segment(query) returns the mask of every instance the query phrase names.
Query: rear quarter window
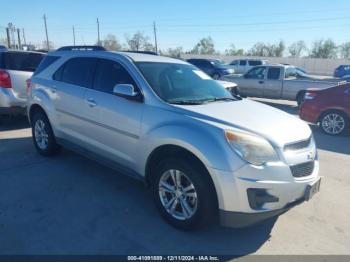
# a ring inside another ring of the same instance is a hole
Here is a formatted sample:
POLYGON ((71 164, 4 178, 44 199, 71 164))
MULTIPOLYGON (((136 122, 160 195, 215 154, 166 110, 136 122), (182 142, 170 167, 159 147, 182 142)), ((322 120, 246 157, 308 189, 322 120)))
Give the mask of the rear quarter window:
POLYGON ((2 54, 2 69, 21 71, 34 72, 44 57, 44 54, 15 52, 7 52, 2 54))
POLYGON ((36 75, 40 73, 56 61, 61 57, 58 56, 46 56, 41 62, 35 71, 34 75, 36 75))

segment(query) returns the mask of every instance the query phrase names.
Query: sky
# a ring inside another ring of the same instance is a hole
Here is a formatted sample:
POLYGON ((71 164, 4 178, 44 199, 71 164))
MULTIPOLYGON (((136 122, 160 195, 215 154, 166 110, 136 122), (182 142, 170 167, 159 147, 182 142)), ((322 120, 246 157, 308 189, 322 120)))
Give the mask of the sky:
POLYGON ((212 0, 174 0, 170 1, 162 0, 97 0, 34 0, 28 1, 18 0, 16 1, 2 1, 1 5, 0 26, 0 38, 6 38, 5 28, 10 21, 18 28, 24 28, 26 41, 37 44, 45 41, 45 35, 43 15, 46 13, 49 39, 54 42, 55 47, 73 44, 72 26, 76 27, 76 44, 95 44, 97 39, 97 28, 96 19, 99 18, 101 35, 102 40, 107 34, 114 34, 120 42, 125 42, 125 36, 140 31, 148 35, 153 43, 153 21, 157 26, 158 45, 160 49, 174 48, 180 46, 189 51, 202 38, 208 36, 212 37, 217 50, 223 51, 233 44, 238 48, 248 49, 257 42, 275 43, 283 39, 287 45, 295 41, 303 40, 309 45, 315 40, 331 38, 338 44, 350 41, 350 0, 331 1, 327 0, 295 0, 291 1, 271 0, 249 0, 245 1, 225 0, 216 1, 212 0))

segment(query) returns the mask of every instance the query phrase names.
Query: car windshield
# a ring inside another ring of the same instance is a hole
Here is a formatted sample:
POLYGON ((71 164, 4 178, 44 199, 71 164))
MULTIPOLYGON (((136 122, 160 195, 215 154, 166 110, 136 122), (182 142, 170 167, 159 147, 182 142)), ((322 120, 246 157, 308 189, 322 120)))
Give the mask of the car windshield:
POLYGON ((160 98, 169 103, 176 104, 199 104, 217 101, 226 101, 237 100, 224 87, 194 66, 186 64, 165 63, 155 62, 137 62, 136 64, 139 69, 151 87, 157 94, 160 98))

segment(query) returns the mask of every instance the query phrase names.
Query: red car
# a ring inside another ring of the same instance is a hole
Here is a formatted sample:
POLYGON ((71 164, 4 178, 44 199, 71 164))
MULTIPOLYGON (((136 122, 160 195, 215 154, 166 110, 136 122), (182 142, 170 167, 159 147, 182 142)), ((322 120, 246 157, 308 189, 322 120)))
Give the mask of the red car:
POLYGON ((305 94, 304 101, 301 106, 300 113, 300 118, 309 122, 317 124, 319 123, 321 128, 324 133, 331 135, 337 135, 342 133, 350 127, 350 84, 345 84, 321 90, 310 90, 305 94))

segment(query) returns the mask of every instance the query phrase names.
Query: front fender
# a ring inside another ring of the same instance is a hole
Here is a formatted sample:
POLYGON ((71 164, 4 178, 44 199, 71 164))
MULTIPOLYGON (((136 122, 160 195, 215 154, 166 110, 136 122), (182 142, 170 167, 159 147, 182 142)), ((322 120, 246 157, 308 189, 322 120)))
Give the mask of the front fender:
POLYGON ((147 131, 141 139, 141 148, 145 149, 140 156, 140 161, 142 170, 139 170, 141 174, 144 174, 148 158, 154 150, 164 145, 175 145, 183 148, 195 155, 205 166, 222 170, 236 170, 245 164, 237 155, 236 156, 226 142, 223 130, 209 125, 205 123, 200 123, 192 118, 193 125, 188 123, 192 121, 178 122, 168 122, 147 131))

